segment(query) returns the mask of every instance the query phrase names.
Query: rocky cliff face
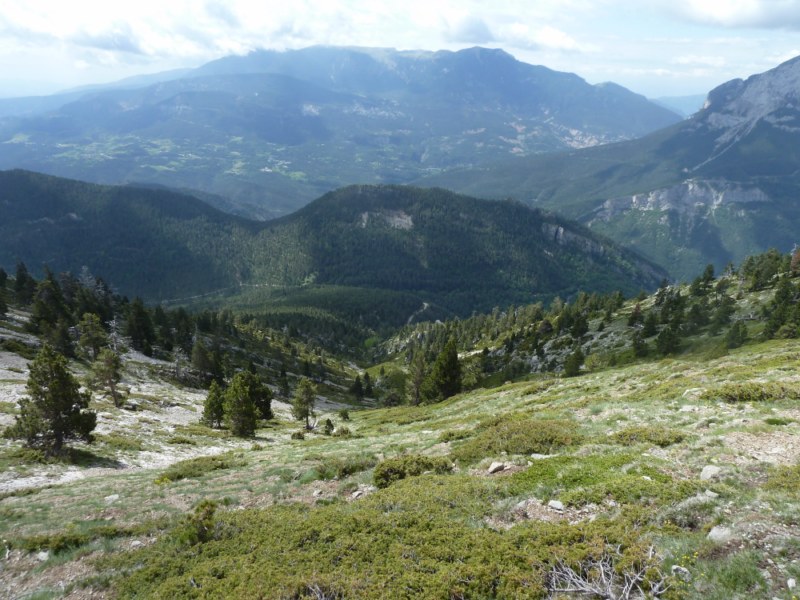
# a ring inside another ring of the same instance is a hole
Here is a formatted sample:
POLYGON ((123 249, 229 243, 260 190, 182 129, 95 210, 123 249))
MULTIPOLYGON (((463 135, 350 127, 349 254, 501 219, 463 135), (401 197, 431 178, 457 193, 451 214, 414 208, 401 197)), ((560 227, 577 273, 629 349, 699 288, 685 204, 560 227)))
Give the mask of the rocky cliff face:
POLYGON ((696 180, 692 179, 677 185, 644 193, 610 199, 604 202, 596 211, 592 220, 610 221, 630 211, 645 211, 674 212, 684 217, 693 215, 705 217, 711 216, 718 207, 738 204, 742 205, 766 203, 771 199, 761 189, 723 180, 696 180))

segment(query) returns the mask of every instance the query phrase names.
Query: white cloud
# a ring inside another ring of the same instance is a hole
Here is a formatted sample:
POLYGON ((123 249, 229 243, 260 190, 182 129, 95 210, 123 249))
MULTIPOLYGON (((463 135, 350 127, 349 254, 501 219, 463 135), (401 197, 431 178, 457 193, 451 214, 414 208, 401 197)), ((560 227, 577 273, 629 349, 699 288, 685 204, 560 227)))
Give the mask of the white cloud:
POLYGON ((492 33, 484 20, 474 14, 460 20, 453 26, 448 25, 443 35, 447 41, 461 43, 482 44, 494 41, 494 37, 492 33))
POLYGON ((541 50, 571 51, 592 51, 591 45, 582 44, 565 32, 555 27, 548 25, 533 27, 525 23, 515 22, 510 25, 498 30, 498 39, 502 42, 506 43, 513 47, 541 50))
POLYGON ((694 55, 684 55, 673 58, 671 62, 676 65, 696 66, 715 67, 722 67, 726 65, 726 59, 721 56, 710 56, 706 55, 702 56, 694 55))
POLYGON ((695 22, 730 27, 737 27, 787 29, 800 29, 800 0, 676 0, 670 3, 674 10, 685 18, 695 22))
POLYGON ((788 58, 793 49, 800 47, 800 35, 790 28, 777 37, 751 27, 800 28, 800 0, 654 0, 650 3, 631 0, 509 0, 493 3, 477 0, 406 0, 402 3, 361 0, 301 0, 258 2, 248 0, 139 0, 129 3, 88 0, 0 0, 0 72, 5 80, 34 78, 52 81, 53 87, 114 80, 134 74, 197 65, 227 54, 244 53, 257 48, 300 48, 315 44, 395 47, 401 49, 455 50, 477 44, 503 48, 521 60, 575 73, 594 81, 616 81, 637 91, 658 84, 657 74, 645 81, 645 73, 659 73, 677 81, 684 72, 690 86, 712 86, 729 76, 744 76, 768 68, 773 57, 788 58), (700 69, 709 74, 703 84, 700 69), (735 38, 728 34, 737 26, 735 38))

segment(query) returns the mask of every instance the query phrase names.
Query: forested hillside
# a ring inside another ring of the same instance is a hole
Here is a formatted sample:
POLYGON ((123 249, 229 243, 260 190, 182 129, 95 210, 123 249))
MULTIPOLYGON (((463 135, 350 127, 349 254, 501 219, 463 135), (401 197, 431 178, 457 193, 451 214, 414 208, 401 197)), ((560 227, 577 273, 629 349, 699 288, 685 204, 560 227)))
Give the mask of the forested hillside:
POLYGON ((403 323, 425 303, 445 315, 463 315, 501 305, 575 294, 577 290, 634 292, 655 287, 665 272, 570 221, 510 202, 483 201, 440 191, 394 186, 353 186, 328 194, 297 213, 267 224, 223 214, 193 197, 159 189, 99 186, 20 171, 0 172, 0 263, 10 270, 21 259, 37 274, 45 264, 53 271, 80 272, 83 266, 108 278, 123 293, 161 301, 211 294, 237 305, 308 306, 337 311, 339 316, 365 320, 368 326, 403 323), (403 310, 387 314, 385 305, 394 299, 403 310))

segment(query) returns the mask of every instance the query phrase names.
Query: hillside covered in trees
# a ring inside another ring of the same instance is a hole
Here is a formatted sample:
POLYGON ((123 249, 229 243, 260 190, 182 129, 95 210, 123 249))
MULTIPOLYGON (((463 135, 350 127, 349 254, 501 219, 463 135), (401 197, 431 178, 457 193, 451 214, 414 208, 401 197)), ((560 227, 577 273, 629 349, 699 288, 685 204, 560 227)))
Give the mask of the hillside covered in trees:
POLYGON ((326 195, 291 216, 267 223, 249 221, 219 212, 195 198, 160 189, 100 186, 19 171, 0 172, 0 263, 9 271, 20 259, 37 275, 44 264, 54 272, 80 272, 84 266, 113 282, 122 293, 154 301, 175 300, 188 301, 194 296, 217 293, 216 304, 224 296, 244 296, 244 302, 294 308, 305 306, 337 311, 339 316, 371 326, 402 324, 424 304, 437 311, 424 316, 467 315, 476 310, 573 294, 580 290, 608 292, 619 289, 628 294, 655 287, 665 274, 652 264, 567 220, 511 202, 487 202, 438 190, 393 186, 352 186, 326 195), (394 302, 399 307, 394 313, 384 310, 394 302))

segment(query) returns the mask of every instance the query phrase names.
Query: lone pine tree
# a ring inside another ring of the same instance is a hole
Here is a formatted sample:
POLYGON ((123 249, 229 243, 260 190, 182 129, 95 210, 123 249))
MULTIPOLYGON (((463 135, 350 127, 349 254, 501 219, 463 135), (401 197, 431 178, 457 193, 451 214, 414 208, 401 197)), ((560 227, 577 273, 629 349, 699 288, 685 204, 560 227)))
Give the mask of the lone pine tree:
POLYGON ((75 439, 91 442, 94 438, 91 434, 96 425, 96 413, 87 409, 90 399, 89 393, 80 391, 80 385, 76 378, 68 371, 66 358, 45 344, 30 365, 30 372, 26 387, 28 395, 20 401, 20 411, 15 423, 5 432, 8 437, 23 439, 29 447, 41 448, 47 455, 57 455, 62 453, 66 442, 75 439))
POLYGON ((295 419, 302 421, 304 420, 306 429, 311 429, 310 418, 314 416, 314 405, 316 398, 316 388, 310 380, 304 377, 300 381, 296 389, 292 403, 292 414, 295 419))

